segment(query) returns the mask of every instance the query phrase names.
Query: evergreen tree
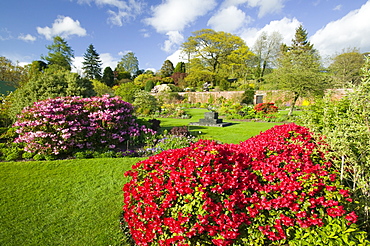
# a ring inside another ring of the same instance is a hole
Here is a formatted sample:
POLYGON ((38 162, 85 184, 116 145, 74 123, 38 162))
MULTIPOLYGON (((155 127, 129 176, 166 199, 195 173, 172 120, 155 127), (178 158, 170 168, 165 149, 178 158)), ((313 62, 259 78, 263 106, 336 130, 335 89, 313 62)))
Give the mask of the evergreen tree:
POLYGON ((82 69, 83 69, 87 79, 97 79, 99 80, 101 77, 101 67, 102 63, 99 55, 92 44, 90 44, 86 51, 84 55, 84 61, 82 62, 83 66, 82 69))
POLYGON ((178 72, 179 73, 186 73, 186 69, 185 64, 184 62, 178 62, 175 68, 174 69, 174 73, 178 72))
POLYGON ((112 69, 109 66, 105 68, 103 74, 102 78, 102 82, 106 84, 108 86, 112 87, 114 84, 114 74, 112 69))
POLYGON ((174 72, 174 68, 173 64, 170 60, 166 60, 163 64, 160 70, 160 74, 164 77, 168 77, 172 75, 174 72))
POLYGON ((70 71, 72 66, 72 60, 74 57, 73 51, 72 49, 63 38, 59 36, 55 36, 53 39, 53 44, 46 46, 49 51, 47 56, 42 56, 41 58, 47 61, 49 66, 50 65, 58 65, 70 71))

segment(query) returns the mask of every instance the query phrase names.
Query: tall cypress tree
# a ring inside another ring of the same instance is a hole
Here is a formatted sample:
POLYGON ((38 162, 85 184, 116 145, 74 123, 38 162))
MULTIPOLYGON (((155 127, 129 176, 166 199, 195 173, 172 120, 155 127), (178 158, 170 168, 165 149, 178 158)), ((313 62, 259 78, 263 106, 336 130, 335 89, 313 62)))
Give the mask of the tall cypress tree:
POLYGON ((101 77, 101 72, 102 68, 101 67, 102 63, 99 55, 92 44, 90 44, 86 51, 84 55, 84 60, 82 63, 83 65, 82 69, 83 69, 87 79, 97 79, 99 80, 101 77))

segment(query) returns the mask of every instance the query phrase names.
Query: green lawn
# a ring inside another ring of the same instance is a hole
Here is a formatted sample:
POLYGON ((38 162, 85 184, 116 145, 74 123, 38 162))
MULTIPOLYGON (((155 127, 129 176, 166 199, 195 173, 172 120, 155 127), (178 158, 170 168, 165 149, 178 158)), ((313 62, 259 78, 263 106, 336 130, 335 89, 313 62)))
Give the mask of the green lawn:
POLYGON ((96 159, 32 162, 0 162, 0 246, 29 245, 118 245, 122 237, 119 227, 119 219, 121 211, 123 197, 121 191, 126 179, 122 174, 141 159, 135 158, 125 158, 121 159, 96 159))
MULTIPOLYGON (((224 143, 238 143, 258 134, 262 131, 269 129, 275 125, 279 124, 281 123, 260 122, 240 121, 224 120, 224 122, 230 122, 234 124, 226 127, 216 127, 194 126, 188 126, 189 130, 195 135, 197 135, 202 138, 218 140, 224 143)), ((161 120, 161 127, 169 129, 175 126, 180 126, 187 125, 191 122, 198 122, 198 120, 204 116, 204 112, 209 111, 205 109, 190 109, 186 110, 193 116, 189 119, 160 118, 157 119, 161 120)))
MULTIPOLYGON (((82 246, 119 245, 122 239, 122 234, 119 228, 119 221, 122 205, 122 188, 127 179, 122 175, 125 171, 130 169, 132 165, 142 159, 136 158, 124 158, 120 159, 96 159, 30 162, 0 162, 0 246, 29 245, 75 245, 82 246)), ((226 143, 237 143, 258 134, 271 127, 277 123, 264 123, 231 121, 233 125, 226 127, 207 127, 191 126, 189 131, 200 134, 202 138, 219 140, 226 143)), ((192 109, 188 111, 194 116, 190 119, 161 119, 161 126, 168 129, 173 127, 186 125, 190 122, 196 122, 204 116, 205 109, 192 109)))

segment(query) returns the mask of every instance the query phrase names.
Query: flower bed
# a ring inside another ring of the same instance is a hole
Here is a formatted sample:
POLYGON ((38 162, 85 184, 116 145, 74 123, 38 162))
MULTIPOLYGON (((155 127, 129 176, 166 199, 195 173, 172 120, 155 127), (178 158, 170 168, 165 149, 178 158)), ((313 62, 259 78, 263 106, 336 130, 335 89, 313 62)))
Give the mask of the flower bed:
POLYGON ((294 124, 289 124, 275 127, 238 145, 230 144, 218 144, 211 141, 201 140, 186 148, 165 151, 138 163, 125 175, 133 177, 131 181, 124 186, 124 218, 128 225, 132 237, 138 245, 281 245, 288 242, 292 245, 300 245, 303 238, 310 245, 326 245, 330 243, 341 245, 347 242, 358 244, 365 240, 366 235, 357 228, 356 221, 357 215, 350 208, 353 202, 347 189, 341 186, 331 165, 321 150, 322 143, 315 141, 308 129, 294 124))

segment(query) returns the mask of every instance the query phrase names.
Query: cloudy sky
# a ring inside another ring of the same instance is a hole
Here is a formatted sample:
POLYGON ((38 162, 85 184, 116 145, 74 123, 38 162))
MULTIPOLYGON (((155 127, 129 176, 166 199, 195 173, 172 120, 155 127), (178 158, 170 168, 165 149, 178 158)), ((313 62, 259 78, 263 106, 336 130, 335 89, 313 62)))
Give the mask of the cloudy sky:
POLYGON ((370 0, 145 0, 144 0, 10 0, 0 2, 0 55, 22 64, 40 60, 40 55, 47 55, 46 46, 52 43, 52 37, 59 35, 65 38, 74 51, 76 71, 81 65, 82 57, 89 45, 93 43, 103 62, 103 67, 110 66, 114 68, 123 55, 132 50, 138 58, 140 69, 160 69, 165 59, 170 59, 175 65, 179 60, 179 47, 195 31, 205 28, 228 32, 242 37, 251 48, 256 38, 264 31, 269 32, 278 31, 283 35, 285 43, 289 44, 298 26, 302 24, 309 34, 309 39, 324 58, 348 48, 359 48, 361 52, 370 52, 370 0))

